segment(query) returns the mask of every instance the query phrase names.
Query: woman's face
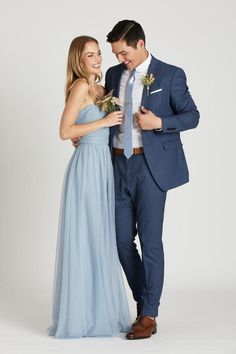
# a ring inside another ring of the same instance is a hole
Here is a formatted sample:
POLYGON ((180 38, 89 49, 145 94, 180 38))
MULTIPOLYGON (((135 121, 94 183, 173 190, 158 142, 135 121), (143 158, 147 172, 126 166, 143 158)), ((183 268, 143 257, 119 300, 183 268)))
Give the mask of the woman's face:
POLYGON ((82 54, 82 60, 85 67, 88 72, 92 75, 98 74, 98 76, 101 72, 101 65, 102 61, 101 52, 97 43, 95 42, 87 42, 85 46, 84 50, 82 54))

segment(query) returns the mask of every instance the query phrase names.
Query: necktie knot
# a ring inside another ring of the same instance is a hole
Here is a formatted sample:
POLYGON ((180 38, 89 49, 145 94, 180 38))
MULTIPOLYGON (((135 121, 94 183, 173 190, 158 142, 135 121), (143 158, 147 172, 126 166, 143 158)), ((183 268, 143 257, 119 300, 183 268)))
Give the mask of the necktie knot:
POLYGON ((132 69, 132 72, 131 70, 130 75, 128 81, 131 81, 133 79, 134 81, 136 70, 137 69, 132 69))

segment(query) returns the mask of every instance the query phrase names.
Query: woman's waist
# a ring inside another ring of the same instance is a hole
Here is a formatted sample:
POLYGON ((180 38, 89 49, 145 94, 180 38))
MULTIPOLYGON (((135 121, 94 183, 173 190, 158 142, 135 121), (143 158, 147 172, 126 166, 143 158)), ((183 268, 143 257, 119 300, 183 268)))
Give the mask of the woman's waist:
POLYGON ((80 141, 79 143, 80 145, 85 144, 89 144, 104 145, 108 145, 109 141, 109 139, 108 138, 88 137, 83 137, 80 141))

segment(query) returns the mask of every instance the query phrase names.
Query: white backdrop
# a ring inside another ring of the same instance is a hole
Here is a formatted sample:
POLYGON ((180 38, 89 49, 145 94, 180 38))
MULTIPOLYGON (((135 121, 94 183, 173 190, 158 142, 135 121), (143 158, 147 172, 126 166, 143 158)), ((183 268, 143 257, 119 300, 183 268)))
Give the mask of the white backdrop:
MULTIPOLYGON (((62 182, 65 169, 73 150, 71 143, 60 141, 58 133, 59 123, 64 104, 64 91, 67 55, 70 42, 74 37, 84 34, 93 36, 99 40, 103 55, 103 73, 110 66, 116 64, 116 59, 110 49, 110 44, 106 43, 106 35, 118 21, 127 18, 141 23, 146 33, 148 50, 160 59, 183 68, 186 72, 191 93, 201 113, 200 123, 197 129, 181 133, 190 171, 190 183, 169 192, 166 206, 164 234, 166 261, 165 283, 160 314, 164 319, 170 311, 180 317, 179 305, 190 310, 200 308, 199 301, 207 301, 216 317, 212 321, 220 321, 217 311, 230 304, 236 290, 235 281, 236 277, 235 256, 236 243, 235 236, 235 127, 235 22, 236 4, 234 0, 207 0, 203 1, 183 0, 148 0, 138 5, 136 1, 91 1, 83 2, 72 0, 0 0, 0 51, 1 55, 0 76, 1 97, 0 112, 1 121, 0 228, 0 287, 2 299, 2 336, 11 334, 10 325, 18 322, 41 333, 44 341, 45 329, 50 323, 52 287, 60 196, 62 182), (186 294, 193 296, 187 304, 186 294)), ((235 307, 226 311, 232 329, 235 325, 235 307)), ((12 350, 26 352, 24 345, 13 349, 5 339, 4 345, 12 350)), ((134 315, 134 305, 127 287, 131 310, 134 315)))

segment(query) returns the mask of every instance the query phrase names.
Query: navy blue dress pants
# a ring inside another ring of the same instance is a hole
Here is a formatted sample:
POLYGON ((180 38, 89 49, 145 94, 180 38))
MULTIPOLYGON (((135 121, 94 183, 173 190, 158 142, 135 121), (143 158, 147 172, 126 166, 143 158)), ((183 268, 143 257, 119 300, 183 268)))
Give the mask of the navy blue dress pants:
POLYGON ((117 244, 120 261, 126 276, 134 298, 141 308, 141 314, 156 317, 158 314, 158 308, 163 287, 164 271, 164 256, 162 238, 162 233, 164 212, 166 196, 166 192, 160 189, 154 180, 147 164, 144 153, 140 155, 133 155, 128 159, 123 155, 114 155, 114 162, 115 191, 116 199, 115 203, 116 217, 116 228, 117 244), (135 241, 137 234, 139 238, 141 247, 141 256, 139 253, 135 241))

